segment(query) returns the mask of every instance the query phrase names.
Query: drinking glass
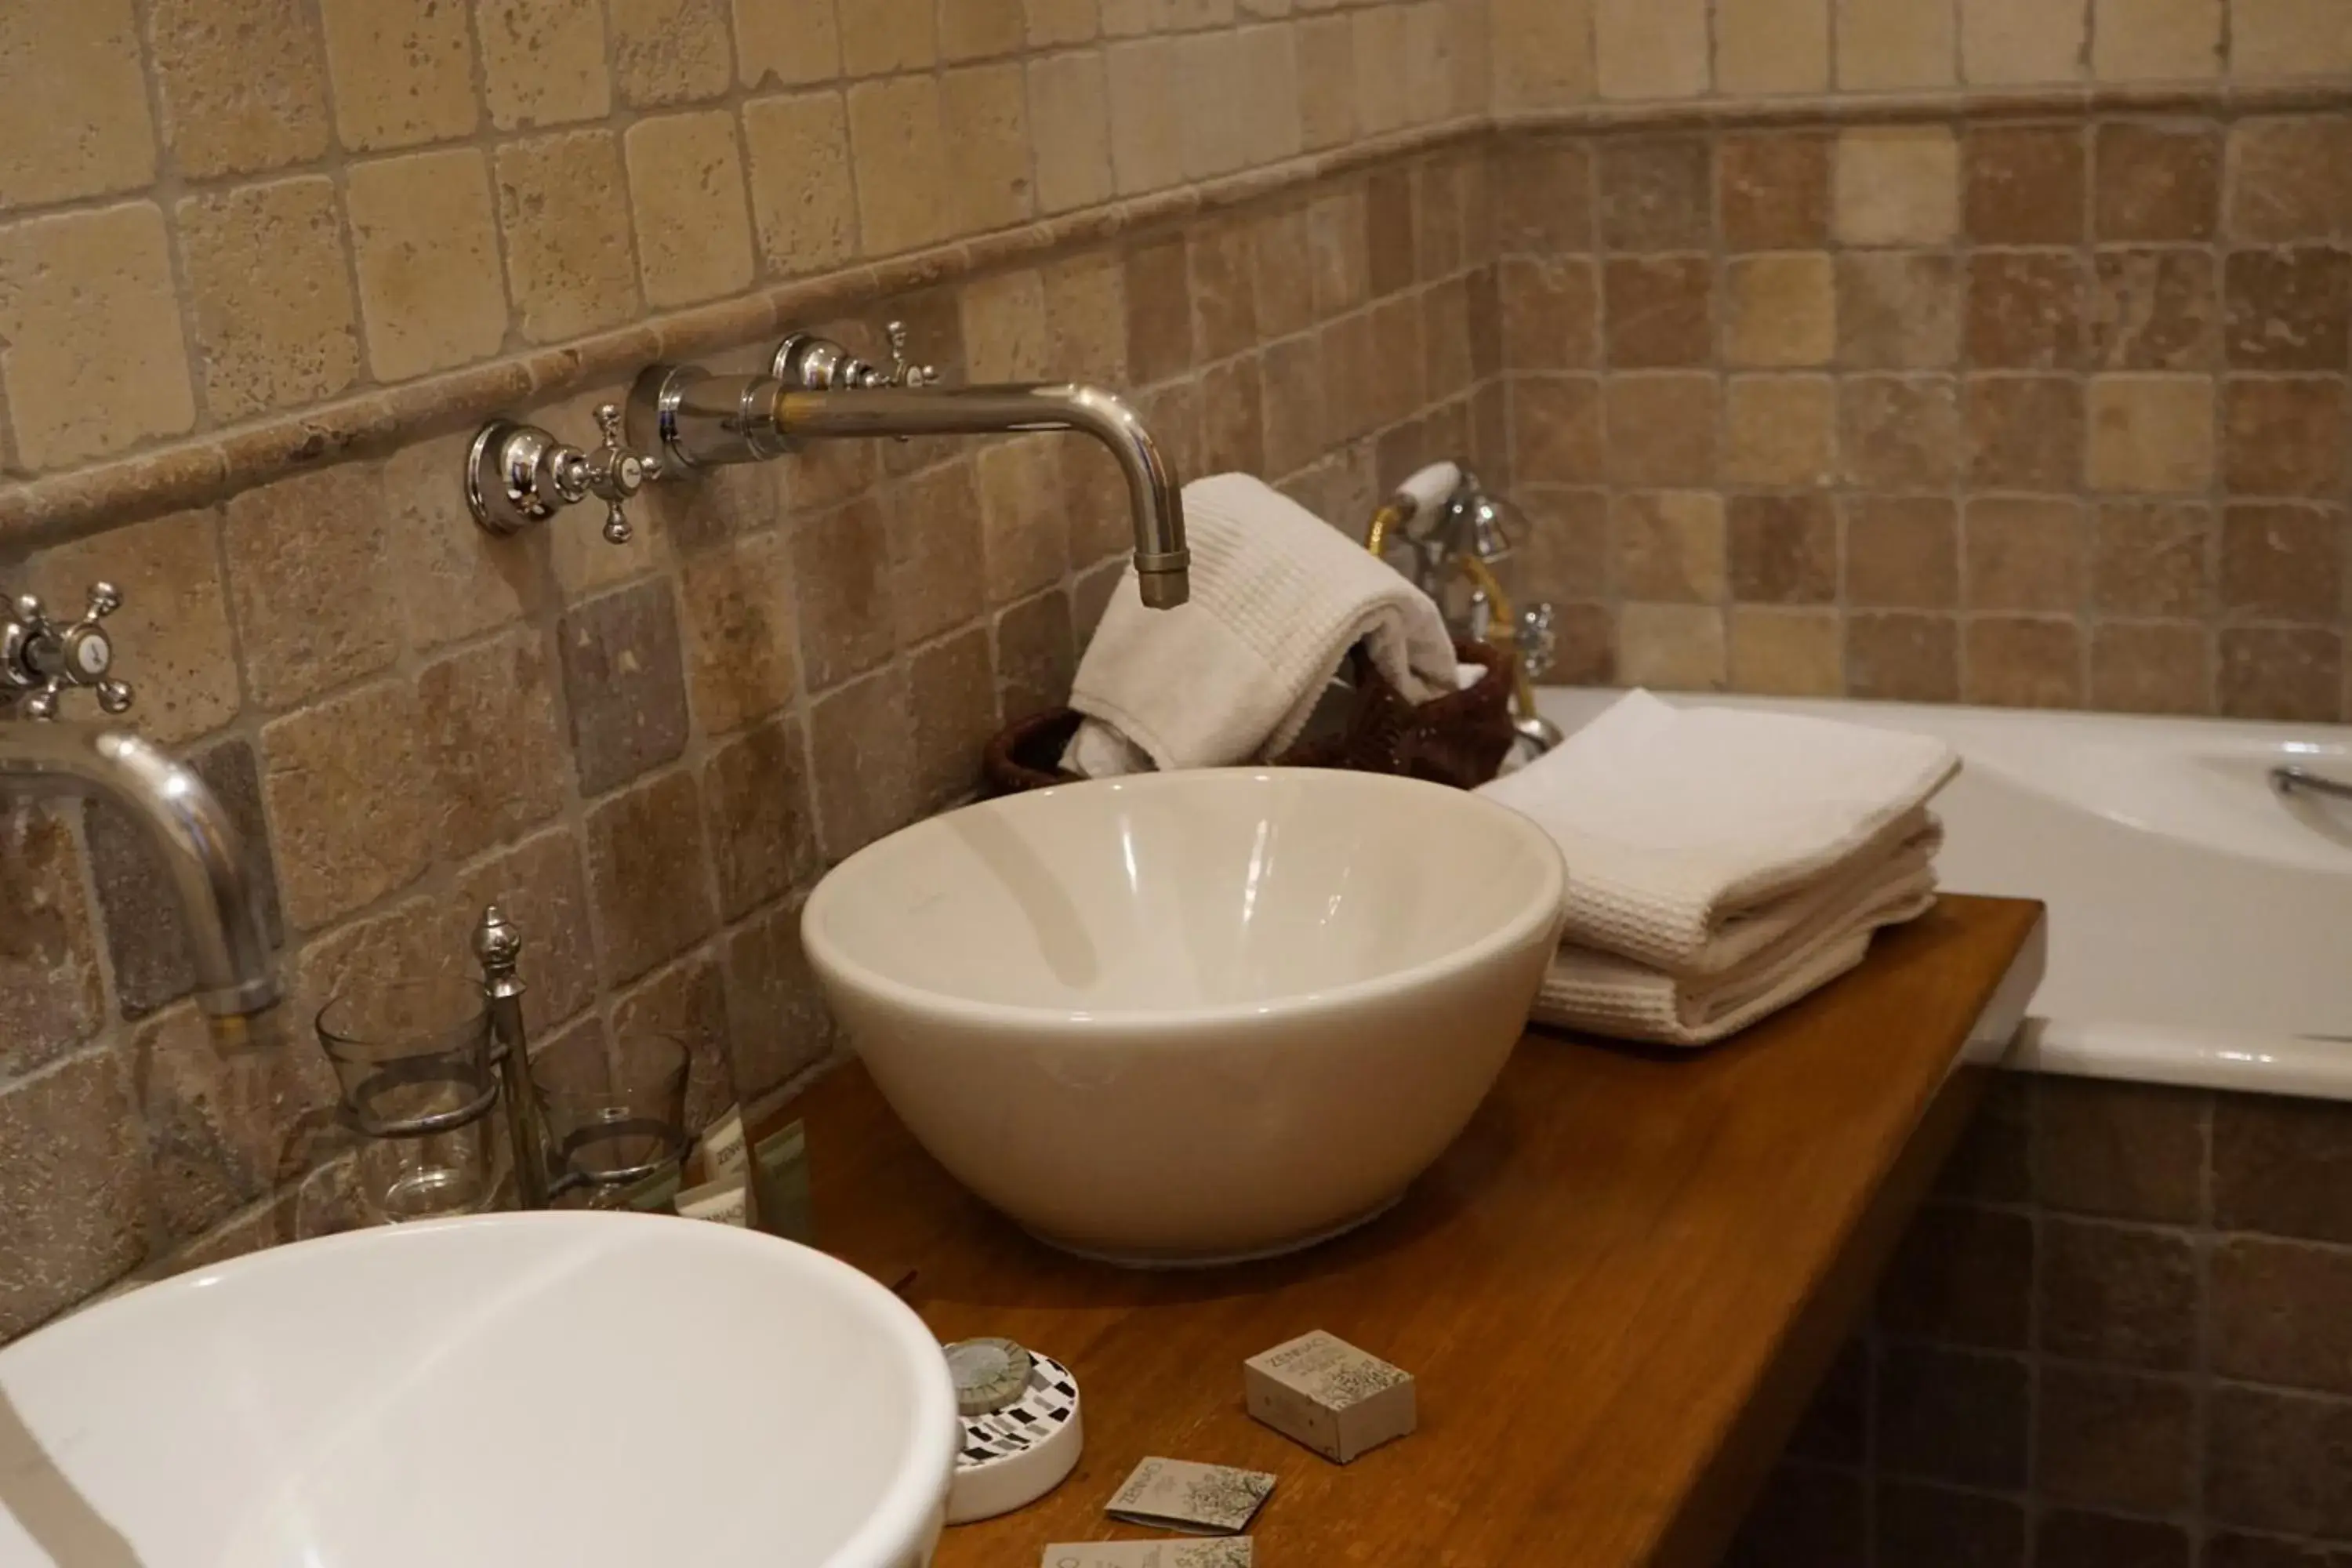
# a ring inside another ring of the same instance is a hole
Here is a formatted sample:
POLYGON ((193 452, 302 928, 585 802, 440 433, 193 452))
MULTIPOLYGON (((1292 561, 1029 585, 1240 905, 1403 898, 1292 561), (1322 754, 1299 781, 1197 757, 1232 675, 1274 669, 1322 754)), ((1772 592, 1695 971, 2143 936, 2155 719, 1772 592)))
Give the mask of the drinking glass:
POLYGON ((532 1058, 530 1073, 546 1129, 553 1190, 572 1202, 601 1206, 626 1205, 632 1189, 644 1190, 675 1175, 687 1149, 686 1105, 690 1060, 689 1043, 678 1036, 653 1033, 626 1035, 608 1045, 601 1030, 589 1029, 551 1045, 532 1058))
POLYGON ((497 1144, 488 1113, 497 1097, 489 1020, 480 985, 463 980, 368 979, 349 982, 320 1009, 316 1021, 317 1037, 337 1076, 343 1118, 365 1138, 357 1158, 361 1204, 373 1220, 396 1222, 473 1213, 491 1205, 498 1187, 497 1144))

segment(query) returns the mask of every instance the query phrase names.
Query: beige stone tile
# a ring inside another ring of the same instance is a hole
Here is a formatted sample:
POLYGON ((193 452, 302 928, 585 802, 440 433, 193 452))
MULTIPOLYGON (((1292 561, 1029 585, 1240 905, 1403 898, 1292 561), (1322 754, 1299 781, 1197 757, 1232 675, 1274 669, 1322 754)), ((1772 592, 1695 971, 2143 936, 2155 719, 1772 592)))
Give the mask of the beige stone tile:
POLYGON ((492 124, 504 131, 545 127, 604 118, 613 105, 604 0, 475 0, 477 28, 482 53, 484 92, 492 124))
POLYGON ((1142 194, 1176 184, 1183 179, 1184 121, 1191 110, 1182 98, 1179 47, 1175 39, 1152 38, 1111 46, 1107 52, 1112 160, 1117 191, 1123 195, 1142 194))
POLYGON ((1715 75, 1717 90, 1728 96, 1823 92, 1829 88, 1831 73, 1830 0, 1717 0, 1715 32, 1715 75))
POLYGON ((36 219, 0 228, 0 374, 5 374, 18 462, 36 472, 122 450, 150 437, 184 433, 194 423, 194 406, 161 210, 141 202, 36 219))
POLYGON ((1835 446, 1838 409, 1835 385, 1826 375, 1769 376, 1745 375, 1731 377, 1727 385, 1725 479, 1733 483, 1780 487, 1825 485, 1832 481, 1837 470, 1835 446))
POLYGON ((1008 226, 1029 218, 1033 210, 1030 144, 1024 71, 1018 62, 971 67, 947 72, 940 78, 941 114, 950 153, 950 172, 955 197, 950 217, 957 233, 979 233, 1008 226))
POLYGON ((239 683, 220 561, 216 515, 209 510, 174 513, 57 546, 28 562, 16 591, 41 595, 56 612, 79 608, 91 584, 107 580, 120 590, 123 604, 106 624, 116 648, 116 675, 132 683, 137 697, 132 717, 142 732, 165 743, 186 741, 217 728, 234 717, 239 706, 239 683))
POLYGON ((850 0, 838 7, 844 69, 853 77, 928 68, 938 61, 938 37, 934 0, 850 0))
POLYGON ((742 163, 733 115, 719 110, 638 121, 624 137, 643 289, 648 304, 657 307, 688 304, 736 293, 748 287, 754 273, 742 163))
POLYGON ((1069 520, 1063 506, 1061 457, 1052 437, 1032 437, 983 448, 978 459, 982 524, 982 557, 988 603, 1000 607, 1058 583, 1069 567, 1069 520))
POLYGON ((1044 380, 1054 367, 1045 280, 1035 268, 1021 268, 976 280, 963 289, 961 300, 966 376, 978 383, 1044 380))
POLYGON ((848 110, 864 254, 879 257, 913 249, 942 237, 953 195, 947 175, 948 151, 938 79, 923 75, 858 83, 848 90, 848 110))
POLYGON ((1635 100, 1689 98, 1705 94, 1708 86, 1708 22, 1706 0, 1596 0, 1593 17, 1597 87, 1603 99, 1635 100))
POLYGON ((590 892, 596 910, 604 969, 611 984, 625 984, 708 936, 715 924, 699 799, 693 774, 681 769, 651 778, 601 803, 588 817, 586 839, 590 892))
POLYGON ((2102 81, 2137 81, 2210 79, 2220 73, 2223 41, 2224 0, 2095 0, 2093 56, 2094 77, 2102 81))
POLYGON ((481 113, 474 88, 474 55, 467 7, 443 0, 319 0, 338 135, 347 150, 381 151, 467 135, 476 129, 481 113))
POLYGON ((1228 31, 1184 35, 1175 41, 1179 96, 1186 108, 1181 122, 1183 174, 1199 181, 1240 169, 1247 160, 1243 110, 1239 34, 1228 31))
POLYGON ((240 493, 226 506, 223 546, 248 690, 262 708, 278 710, 391 665, 401 649, 400 601, 384 588, 394 552, 377 469, 373 465, 347 463, 240 493))
POLYGON ((1727 660, 1724 610, 1714 606, 1628 603, 1619 608, 1617 627, 1616 676, 1622 684, 1672 690, 1720 690, 1727 684, 1727 660))
POLYGON ((197 178, 257 172, 317 157, 325 152, 331 140, 325 61, 313 12, 302 0, 159 0, 149 11, 150 59, 162 111, 163 142, 179 173, 197 178))
POLYGON ((841 41, 835 0, 732 0, 735 54, 739 81, 746 88, 791 87, 833 80, 841 72, 841 41))
MULTIPOLYGON (((1460 75, 1454 58, 1464 33, 1463 18, 1472 14, 1472 7, 1448 5, 1446 0, 1417 0, 1404 11, 1407 120, 1410 124, 1420 125, 1450 120, 1471 106, 1483 113, 1488 101, 1483 94, 1460 108, 1456 106, 1460 75)), ((1483 53, 1483 36, 1477 41, 1483 53)))
POLYGON ((2088 0, 1960 0, 1962 79, 1972 85, 2021 85, 2076 79, 2083 75, 2088 44, 2088 0))
POLYGON ((1958 144, 1949 129, 1940 127, 1846 131, 1837 139, 1833 194, 1837 237, 1846 244, 1863 246, 1948 243, 1958 227, 1958 144))
POLYGON ((272 826, 285 917, 290 928, 310 931, 410 884, 429 863, 436 807, 421 747, 428 725, 411 686, 395 679, 366 686, 275 721, 262 730, 263 791, 272 826))
POLYGON ((1724 341, 1725 363, 1751 368, 1790 368, 1828 363, 1838 344, 1835 274, 1832 257, 1825 252, 1766 254, 1735 259, 1727 265, 1727 320, 1724 341))
POLYGON ((2087 479, 2092 489, 2116 492, 2189 494, 2205 491, 2214 474, 2214 386, 2210 378, 2192 376, 2110 375, 2095 377, 2090 384, 2087 479))
POLYGON ((476 525, 452 475, 460 473, 473 435, 469 428, 407 447, 385 459, 382 470, 383 502, 393 539, 398 540, 390 572, 408 642, 424 651, 511 623, 536 611, 550 599, 548 530, 536 531, 522 540, 499 541, 476 525))
POLYGON ((1625 493, 1613 498, 1609 517, 1612 580, 1621 596, 1640 601, 1718 603, 1726 596, 1727 579, 1725 505, 1721 495, 1702 490, 1625 493))
POLYGON ((1510 111, 1564 106, 1591 100, 1597 90, 1593 42, 1592 0, 1492 0, 1491 30, 1493 91, 1496 109, 1510 111))
POLYGON ((1088 42, 1097 37, 1099 30, 1099 7, 1096 0, 1024 0, 1026 41, 1033 49, 1088 42))
POLYGON ((1356 134, 1354 44, 1351 26, 1345 16, 1314 16, 1296 23, 1298 85, 1298 110, 1303 145, 1310 150, 1338 146, 1356 134))
MULTIPOLYGON (((87 888, 95 879, 92 856, 78 850, 71 825, 82 813, 71 805, 42 805, 17 798, 0 812, 0 913, 12 935, 0 965, 0 1073, 12 1080, 53 1060, 98 1032, 107 1020, 107 993, 87 888)), ((139 873, 149 885, 155 883, 142 846, 139 873)), ((102 825, 122 819, 102 811, 82 819, 102 825)), ((146 922, 151 936, 161 921, 146 922)))
POLYGON ((2338 75, 2352 71, 2352 10, 2338 0, 2232 0, 2230 33, 2231 75, 2242 78, 2275 78, 2338 75))
POLYGON ((1244 165, 1255 166, 1294 156, 1303 148, 1299 72, 1295 29, 1285 24, 1244 28, 1239 36, 1239 136, 1244 165))
POLYGON ((1796 697, 1836 697, 1843 694, 1843 634, 1838 615, 1829 610, 1798 610, 1740 605, 1730 611, 1729 687, 1738 692, 1796 697))
POLYGON ((103 1046, 75 1056, 0 1091, 0 1135, 16 1153, 0 1181, 0 1248, 12 1263, 0 1281, 0 1338, 18 1335, 116 1280, 147 1256, 148 1192, 123 1058, 103 1046))
POLYGON ((508 286, 519 330, 533 342, 557 342, 633 320, 641 309, 633 239, 625 205, 615 199, 581 200, 582 191, 618 192, 625 184, 617 143, 609 130, 570 131, 499 146, 494 168, 500 226, 504 237, 508 286))
POLYGON ((1379 5, 1353 12, 1351 23, 1353 62, 1356 84, 1356 112, 1359 131, 1365 135, 1377 135, 1403 127, 1411 117, 1407 96, 1407 40, 1402 12, 1393 5, 1379 5))
POLYGON ((1036 201, 1039 211, 1049 216, 1106 202, 1114 192, 1110 135, 1110 109, 1102 52, 1087 50, 1049 56, 1032 60, 1027 67, 1029 115, 1035 140, 1036 201))
POLYGON ((1050 357, 1055 374, 1118 384, 1126 379, 1128 363, 1124 259, 1114 253, 1084 253, 1048 265, 1042 271, 1051 337, 1050 357))
POLYGON ((1949 85, 1957 79, 1958 42, 1955 0, 1837 0, 1836 33, 1837 86, 1845 90, 1916 89, 1949 85))
POLYGON ((131 0, 95 0, 92 4, 12 5, 0 14, 0 209, 144 187, 155 172, 154 134, 142 71, 138 24, 131 0))
POLYGON ((345 193, 371 366, 379 380, 395 381, 488 357, 502 345, 507 321, 506 299, 499 282, 498 246, 487 170, 480 152, 462 149, 400 156, 354 166, 347 174, 345 193))
POLYGON ((639 107, 655 107, 707 100, 725 93, 735 82, 727 0, 610 0, 610 22, 614 79, 624 102, 639 107))
POLYGON ((939 47, 942 59, 951 62, 982 59, 1019 53, 1026 39, 1026 21, 1023 0, 941 0, 939 19, 939 47))
POLYGON ((752 100, 743 105, 743 127, 748 150, 752 209, 763 268, 772 276, 792 276, 831 269, 856 258, 858 235, 856 193, 850 169, 849 132, 845 100, 837 90, 752 100))
POLYGON ((356 312, 333 184, 321 175, 229 189, 181 201, 176 210, 190 313, 207 410, 215 421, 233 421, 261 411, 320 401, 349 386, 360 370, 356 312))
POLYGON ((692 557, 680 571, 686 676, 693 712, 707 733, 723 733, 745 726, 782 708, 793 696, 798 677, 794 581, 782 534, 771 529, 692 557))

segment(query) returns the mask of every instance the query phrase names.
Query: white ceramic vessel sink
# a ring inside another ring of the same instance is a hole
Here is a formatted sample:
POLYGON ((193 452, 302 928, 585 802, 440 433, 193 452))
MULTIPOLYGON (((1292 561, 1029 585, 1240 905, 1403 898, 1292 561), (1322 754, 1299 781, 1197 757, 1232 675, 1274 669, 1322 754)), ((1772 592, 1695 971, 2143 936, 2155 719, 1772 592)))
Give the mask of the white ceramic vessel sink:
POLYGON ((285 1247, 141 1289, 30 1336, 0 1354, 0 1566, 16 1568, 643 1568, 646 1563, 790 1563, 798 1568, 915 1568, 936 1543, 956 1437, 952 1388, 937 1344, 913 1312, 880 1286, 813 1249, 720 1226, 628 1215, 499 1215, 383 1229, 285 1247))
POLYGON ((1563 868, 1550 839, 1518 815, 1472 795, 1414 781, 1333 770, 1202 771, 1076 784, 971 806, 912 826, 853 856, 825 879, 807 903, 803 928, 811 961, 886 1097, 929 1151, 970 1187, 1045 1239, 1072 1250, 1138 1264, 1216 1261, 1287 1250, 1347 1228, 1389 1205, 1463 1129, 1507 1058, 1560 929, 1563 868))

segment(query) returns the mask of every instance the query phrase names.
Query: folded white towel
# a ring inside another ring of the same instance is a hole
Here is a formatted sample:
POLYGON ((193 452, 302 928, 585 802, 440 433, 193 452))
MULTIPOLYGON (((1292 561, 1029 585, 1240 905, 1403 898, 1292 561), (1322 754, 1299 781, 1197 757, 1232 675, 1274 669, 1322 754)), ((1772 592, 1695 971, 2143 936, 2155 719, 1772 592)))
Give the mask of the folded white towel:
POLYGON ((1800 999, 1861 963, 1876 930, 1923 915, 1934 903, 1936 880, 1933 862, 1942 834, 1932 816, 1921 812, 1906 820, 1910 835, 1889 852, 1855 863, 1855 869, 1825 882, 1826 898, 1809 891, 1784 901, 1807 907, 1781 910, 1775 937, 1734 965, 1702 975, 1677 975, 1587 948, 1564 945, 1547 973, 1532 1015, 1536 1021, 1622 1038, 1684 1047, 1711 1045, 1800 999))
POLYGON ((1170 612, 1144 609, 1131 566, 1124 575, 1078 668, 1070 705, 1087 717, 1066 752, 1065 764, 1091 777, 1132 771, 1230 765, 1276 754, 1299 735, 1330 677, 1350 647, 1363 640, 1381 672, 1409 700, 1419 702, 1456 689, 1454 650, 1438 610, 1425 594, 1350 540, 1254 477, 1231 473, 1193 481, 1182 491, 1192 564, 1192 601, 1170 612))
POLYGON ((1481 792, 1531 816, 1559 842, 1569 869, 1567 943, 1617 955, 1677 976, 1725 973, 1774 941, 1789 917, 1772 906, 1861 859, 1892 851, 1891 835, 1958 770, 1958 754, 1934 738, 1785 714, 1713 708, 1677 709, 1636 690, 1538 762, 1484 786, 1481 792))

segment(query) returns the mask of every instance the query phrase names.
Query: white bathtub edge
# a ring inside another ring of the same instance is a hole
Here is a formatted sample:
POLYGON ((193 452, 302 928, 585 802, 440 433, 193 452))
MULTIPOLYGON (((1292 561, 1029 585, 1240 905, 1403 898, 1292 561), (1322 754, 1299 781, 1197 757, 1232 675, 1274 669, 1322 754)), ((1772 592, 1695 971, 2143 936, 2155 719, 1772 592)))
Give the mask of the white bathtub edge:
POLYGON ((1999 1063, 2009 1069, 2100 1079, 2142 1082, 2244 1093, 2352 1101, 2352 1041, 2258 1036, 2231 1037, 2206 1031, 2170 1030, 2149 1025, 2061 1022, 2029 1016, 1999 1063))

